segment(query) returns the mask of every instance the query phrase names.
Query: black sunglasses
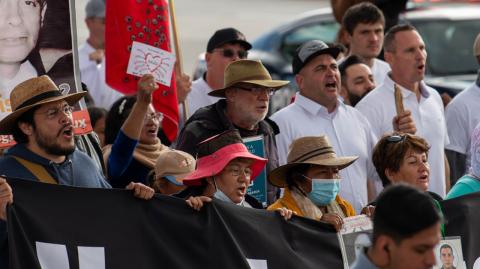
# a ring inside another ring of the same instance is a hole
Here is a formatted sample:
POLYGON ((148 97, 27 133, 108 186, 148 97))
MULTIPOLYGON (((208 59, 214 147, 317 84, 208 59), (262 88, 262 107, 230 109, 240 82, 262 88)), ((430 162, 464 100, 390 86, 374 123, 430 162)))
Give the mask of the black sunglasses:
POLYGON ((403 142, 405 140, 406 136, 404 135, 391 135, 386 138, 387 141, 392 143, 403 142))
POLYGON ((230 49, 223 49, 219 48, 221 49, 215 49, 222 52, 224 57, 228 58, 232 58, 233 56, 238 55, 238 58, 242 59, 246 59, 248 56, 248 51, 241 50, 236 52, 234 50, 230 49))

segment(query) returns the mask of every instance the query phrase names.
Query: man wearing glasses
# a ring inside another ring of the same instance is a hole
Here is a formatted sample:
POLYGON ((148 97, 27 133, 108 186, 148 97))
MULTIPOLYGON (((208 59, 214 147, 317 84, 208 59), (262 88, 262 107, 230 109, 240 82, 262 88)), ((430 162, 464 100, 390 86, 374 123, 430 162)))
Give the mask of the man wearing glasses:
POLYGON ((201 77, 192 83, 191 92, 187 95, 188 115, 189 116, 193 115, 199 108, 210 105, 218 101, 218 97, 211 96, 207 95, 214 89, 222 88, 224 83, 224 76, 225 68, 232 62, 242 59, 247 59, 248 51, 252 47, 250 43, 247 42, 245 36, 239 31, 233 28, 225 28, 223 29, 217 30, 208 42, 205 57, 207 68, 207 72, 201 77))
POLYGON ((368 121, 361 113, 354 108, 343 103, 339 98, 341 84, 339 71, 336 60, 339 52, 338 48, 328 46, 320 40, 312 40, 301 45, 297 50, 292 65, 299 91, 296 95, 295 102, 274 114, 272 118, 279 126, 280 134, 276 136, 280 165, 286 164, 289 147, 294 140, 305 136, 318 136, 325 135, 329 138, 336 153, 341 156, 359 156, 358 160, 347 168, 343 169, 340 173, 342 180, 340 184, 340 196, 352 204, 357 213, 367 204, 369 191, 372 197, 375 193, 373 186, 376 181, 377 175, 370 159, 373 146, 376 138, 371 131, 368 121))
MULTIPOLYGON (((267 173, 278 166, 278 160, 275 140, 275 136, 278 132, 278 127, 272 122, 265 118, 268 111, 270 98, 276 90, 288 84, 289 81, 273 80, 267 70, 260 61, 244 60, 232 62, 225 70, 225 83, 212 92, 208 95, 223 98, 213 104, 197 110, 187 121, 178 138, 177 149, 187 152, 194 156, 198 155, 196 145, 208 138, 228 130, 239 130, 241 137, 263 136, 264 142, 265 157, 269 160, 267 166, 267 173)), ((276 189, 271 186, 267 188, 269 205, 275 200, 276 189)))
MULTIPOLYGON (((15 87, 10 94, 12 112, 0 121, 0 135, 7 135, 12 134, 17 144, 8 150, 6 154, 0 158, 0 210, 0 268, 8 268, 7 232, 6 227, 6 205, 13 202, 13 196, 12 189, 3 177, 18 178, 52 184, 92 188, 111 188, 110 184, 106 181, 101 171, 90 157, 76 148, 74 138, 72 107, 84 96, 85 92, 63 95, 51 79, 45 75, 24 81, 15 87)), ((134 196, 143 199, 150 199, 154 195, 154 190, 140 183, 132 183, 128 184, 127 189, 134 190, 134 196)))

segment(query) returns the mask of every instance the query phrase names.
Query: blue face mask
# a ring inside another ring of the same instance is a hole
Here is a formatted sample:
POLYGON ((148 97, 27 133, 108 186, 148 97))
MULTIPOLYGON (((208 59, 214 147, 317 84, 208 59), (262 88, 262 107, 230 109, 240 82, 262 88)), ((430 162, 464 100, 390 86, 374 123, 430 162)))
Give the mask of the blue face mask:
POLYGON ((325 206, 331 203, 336 197, 339 191, 339 179, 312 179, 312 191, 307 194, 308 198, 317 206, 325 206))

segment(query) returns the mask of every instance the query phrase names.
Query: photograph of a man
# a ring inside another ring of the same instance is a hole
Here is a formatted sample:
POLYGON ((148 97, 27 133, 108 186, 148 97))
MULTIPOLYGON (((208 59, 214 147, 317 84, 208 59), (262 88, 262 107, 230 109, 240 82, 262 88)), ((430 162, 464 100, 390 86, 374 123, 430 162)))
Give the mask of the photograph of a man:
MULTIPOLYGON (((28 1, 22 0, 2 0, 0 3, 0 92, 2 100, 9 98, 9 93, 16 85, 25 80, 34 77, 38 75, 36 69, 27 58, 30 53, 36 46, 39 35, 40 28, 45 5, 45 0, 32 0, 28 1)), ((4 113, 10 111, 0 111, 4 113)), ((2 104, 2 108, 6 107, 2 104)))
POLYGON ((441 269, 456 269, 456 268, 453 263, 455 258, 454 255, 452 247, 448 244, 443 244, 440 248, 440 258, 442 265, 441 269))

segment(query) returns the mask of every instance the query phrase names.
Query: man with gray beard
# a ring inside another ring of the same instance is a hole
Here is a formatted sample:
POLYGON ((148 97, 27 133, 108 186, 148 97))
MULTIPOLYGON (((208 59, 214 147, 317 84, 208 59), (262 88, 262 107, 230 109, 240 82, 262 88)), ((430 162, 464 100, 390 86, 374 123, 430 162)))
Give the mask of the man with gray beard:
MULTIPOLYGON (((273 80, 267 70, 260 61, 244 60, 239 60, 229 64, 225 70, 224 79, 224 87, 211 91, 208 95, 224 98, 211 105, 199 109, 188 119, 178 139, 177 149, 187 152, 196 157, 197 152, 196 145, 204 140, 227 130, 237 129, 243 138, 262 135, 264 139, 265 158, 269 160, 267 167, 267 173, 278 166, 278 161, 275 136, 278 132, 278 127, 266 117, 268 110, 270 97, 280 88, 288 84, 288 81, 273 80)), ((268 186, 268 204, 272 203, 275 199, 277 190, 272 186, 268 186)))

